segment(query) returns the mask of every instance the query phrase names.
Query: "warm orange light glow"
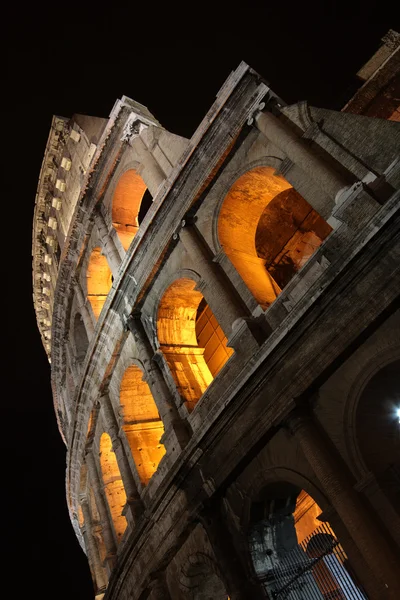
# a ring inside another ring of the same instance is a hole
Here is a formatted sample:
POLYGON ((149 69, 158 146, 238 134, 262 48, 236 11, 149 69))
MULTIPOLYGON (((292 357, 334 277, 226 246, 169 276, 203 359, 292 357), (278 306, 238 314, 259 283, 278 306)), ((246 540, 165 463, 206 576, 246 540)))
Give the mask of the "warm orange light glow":
POLYGON ((308 493, 302 490, 298 496, 294 513, 295 526, 298 543, 300 543, 312 533, 315 529, 321 525, 321 522, 318 518, 322 512, 319 506, 308 493))
POLYGON ((296 271, 305 263, 331 229, 326 223, 283 177, 274 175, 274 169, 267 167, 258 167, 242 175, 231 188, 225 198, 219 215, 218 226, 219 239, 225 252, 260 305, 265 309, 271 304, 296 271))
POLYGON ((214 378, 222 368, 230 356, 234 353, 233 349, 227 346, 227 339, 210 308, 203 300, 205 307, 199 306, 195 329, 199 347, 204 348, 204 358, 214 378))
POLYGON ((125 250, 128 249, 139 227, 138 218, 141 202, 146 189, 146 185, 140 176, 135 170, 131 169, 123 174, 119 180, 114 193, 112 205, 112 221, 121 242, 125 250))
POLYGON ((91 432, 93 420, 93 412, 91 412, 89 416, 89 418, 87 430, 87 434, 89 434, 91 432))
MULTIPOLYGON (((317 530, 321 532, 320 528, 322 521, 318 519, 322 512, 319 506, 308 493, 302 490, 298 496, 294 513, 294 517, 297 540, 300 545, 304 541, 309 549, 308 542, 313 539, 312 535, 317 530)), ((338 583, 323 560, 316 562, 312 568, 312 573, 315 580, 323 595, 330 591, 334 598, 338 592, 338 583)), ((339 562, 343 564, 347 557, 342 546, 339 542, 334 548, 333 552, 339 562)), ((335 538, 335 534, 329 523, 324 520, 323 535, 331 534, 335 538)), ((308 550, 313 558, 316 558, 315 551, 308 550)))
POLYGON ((115 530, 118 540, 122 537, 127 525, 126 519, 122 514, 127 499, 116 457, 112 449, 112 444, 110 436, 106 433, 103 433, 100 440, 100 462, 106 495, 113 521, 115 530))
POLYGON ((192 280, 185 277, 174 282, 166 291, 159 305, 157 321, 158 337, 164 354, 181 395, 184 399, 188 409, 192 410, 199 399, 228 358, 232 354, 232 350, 226 347, 226 339, 209 307, 205 304, 199 316, 198 309, 203 297, 201 293, 195 289, 196 283, 192 280), (196 320, 201 316, 200 322, 196 331, 196 320))
POLYGON ((90 302, 94 314, 97 320, 98 319, 112 284, 112 274, 105 256, 101 254, 101 247, 95 247, 92 252, 89 262, 87 272, 87 287, 88 299, 90 302))
POLYGON ((162 457, 165 453, 165 446, 159 442, 164 432, 164 427, 159 415, 156 405, 148 385, 143 379, 143 373, 137 365, 132 365, 125 372, 120 389, 120 400, 124 420, 123 428, 127 437, 140 479, 143 485, 147 484, 156 470, 162 457))

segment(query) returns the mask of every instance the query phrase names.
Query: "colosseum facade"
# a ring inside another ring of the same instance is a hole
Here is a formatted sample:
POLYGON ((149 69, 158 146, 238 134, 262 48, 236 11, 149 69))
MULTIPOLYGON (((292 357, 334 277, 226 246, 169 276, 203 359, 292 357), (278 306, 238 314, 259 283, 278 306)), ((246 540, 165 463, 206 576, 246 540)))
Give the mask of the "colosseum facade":
POLYGON ((400 538, 399 392, 400 354, 400 202, 399 125, 396 118, 369 116, 351 106, 341 112, 314 107, 305 102, 287 106, 250 67, 243 62, 228 78, 190 141, 164 129, 146 107, 124 96, 115 103, 108 119, 78 115, 68 119, 54 116, 40 175, 34 220, 33 245, 34 303, 43 344, 50 360, 54 406, 62 438, 67 446, 66 492, 71 521, 90 566, 97 600, 230 600, 354 598, 398 599, 400 538))

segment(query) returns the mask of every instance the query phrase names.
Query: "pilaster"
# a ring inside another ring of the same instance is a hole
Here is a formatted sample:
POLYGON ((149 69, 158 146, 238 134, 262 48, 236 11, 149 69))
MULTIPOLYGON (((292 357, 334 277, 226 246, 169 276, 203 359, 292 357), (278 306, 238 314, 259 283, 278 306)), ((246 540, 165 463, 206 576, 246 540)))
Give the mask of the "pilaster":
POLYGON ((104 496, 103 486, 99 476, 92 448, 90 448, 86 454, 86 462, 88 470, 88 477, 94 492, 96 504, 99 514, 100 520, 106 552, 106 562, 108 569, 108 573, 110 573, 115 565, 117 548, 115 538, 113 527, 104 496))
POLYGON ((148 384, 164 426, 165 433, 162 437, 161 441, 169 452, 183 449, 186 445, 190 435, 187 423, 180 417, 177 407, 166 383, 163 374, 155 357, 150 341, 145 330, 139 312, 127 318, 127 326, 134 338, 140 358, 145 368, 145 379, 148 384))
POLYGON ((284 152, 288 160, 296 164, 323 190, 334 200, 340 192, 345 189, 349 188, 354 181, 353 177, 341 173, 330 164, 310 146, 309 142, 298 136, 290 127, 271 112, 263 112, 259 111, 255 116, 255 125, 264 136, 273 144, 284 152))
POLYGON ((178 236, 202 278, 202 282, 196 288, 205 293, 207 302, 210 307, 228 340, 228 345, 240 352, 244 339, 247 347, 254 346, 254 350, 260 345, 265 338, 265 334, 251 318, 247 308, 237 294, 228 278, 214 261, 212 255, 194 225, 183 223, 178 236), (240 335, 234 335, 240 330, 240 335))
POLYGON ((100 399, 100 408, 107 432, 110 436, 112 442, 112 446, 115 453, 120 473, 127 497, 127 503, 130 510, 126 515, 128 521, 136 522, 143 512, 143 504, 133 476, 131 470, 129 462, 119 436, 119 427, 112 405, 110 398, 108 394, 104 394, 100 399))
POLYGON ((86 330, 89 339, 93 335, 95 328, 91 315, 87 308, 85 298, 81 287, 78 281, 74 278, 73 285, 77 300, 77 307, 82 317, 86 330))
POLYGON ((94 572, 97 593, 101 593, 105 591, 107 584, 107 579, 104 570, 102 566, 98 549, 95 539, 92 532, 92 520, 90 510, 86 496, 81 498, 81 506, 84 519, 84 523, 82 531, 88 555, 89 563, 92 567, 94 572))
POLYGON ((139 173, 146 184, 153 198, 156 195, 158 190, 164 182, 166 178, 165 174, 149 149, 139 134, 131 141, 131 145, 137 156, 140 166, 138 170, 139 173))
POLYGON ((108 227, 100 208, 97 208, 94 213, 94 220, 100 236, 102 245, 102 251, 106 256, 108 262, 114 278, 117 274, 121 263, 121 259, 114 241, 109 232, 108 227))

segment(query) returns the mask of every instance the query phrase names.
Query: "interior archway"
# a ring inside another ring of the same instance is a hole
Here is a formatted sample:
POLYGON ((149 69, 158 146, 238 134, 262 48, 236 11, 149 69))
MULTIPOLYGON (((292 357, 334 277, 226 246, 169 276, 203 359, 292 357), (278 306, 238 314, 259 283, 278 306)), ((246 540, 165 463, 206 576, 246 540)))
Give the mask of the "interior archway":
POLYGON ((232 354, 233 350, 227 346, 227 340, 213 313, 200 292, 196 289, 196 282, 188 278, 181 278, 172 283, 165 292, 159 304, 157 319, 158 338, 162 349, 181 395, 185 402, 188 409, 192 410, 201 396, 232 354))
POLYGON ((97 321, 112 285, 112 274, 106 258, 101 252, 101 247, 95 247, 92 251, 89 261, 87 271, 87 297, 90 303, 96 319, 97 321))
POLYGON ((260 305, 265 309, 272 303, 295 274, 307 261, 331 231, 331 227, 325 221, 288 182, 284 177, 274 174, 274 169, 267 167, 257 167, 243 174, 233 185, 228 192, 222 204, 218 220, 218 232, 219 240, 225 252, 260 305))
POLYGON ((364 389, 359 399, 355 416, 355 433, 358 446, 367 469, 372 472, 392 503, 396 511, 400 514, 400 427, 398 411, 400 407, 400 359, 386 366, 373 376, 364 389))
POLYGON ((141 221, 148 209, 152 199, 143 180, 136 170, 130 169, 124 173, 119 179, 114 192, 112 203, 112 222, 124 249, 128 249, 139 227, 141 221), (141 205, 146 203, 146 207, 141 205))
POLYGON ((255 500, 251 508, 251 523, 249 531, 250 551, 257 576, 263 582, 268 595, 295 600, 299 598, 310 598, 310 600, 323 600, 327 598, 351 598, 355 600, 366 600, 366 595, 351 566, 347 556, 329 523, 320 520, 321 509, 308 493, 287 482, 281 481, 266 486, 255 500))
POLYGON ((119 542, 127 526, 127 521, 125 517, 122 513, 127 501, 126 493, 123 484, 116 457, 112 447, 111 437, 105 432, 101 435, 100 442, 100 463, 106 497, 108 503, 114 526, 115 532, 119 542))
POLYGON ((157 469, 160 462, 165 453, 165 447, 160 441, 164 431, 164 426, 159 414, 153 397, 147 382, 143 380, 143 373, 138 366, 134 365, 127 368, 122 379, 120 389, 120 401, 123 418, 123 426, 142 485, 147 484, 157 469))

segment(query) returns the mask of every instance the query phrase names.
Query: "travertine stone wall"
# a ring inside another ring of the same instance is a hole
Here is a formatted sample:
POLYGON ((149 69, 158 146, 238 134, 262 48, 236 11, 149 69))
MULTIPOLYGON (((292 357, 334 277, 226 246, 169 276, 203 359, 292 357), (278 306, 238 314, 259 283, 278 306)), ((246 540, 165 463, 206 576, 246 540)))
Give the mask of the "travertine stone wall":
MULTIPOLYGON (((236 600, 266 598, 266 590, 257 577, 249 547, 249 527, 253 506, 270 482, 287 482, 313 497, 344 546, 356 574, 371 598, 396 598, 397 573, 392 568, 399 556, 398 511, 378 478, 365 469, 354 432, 354 407, 370 374, 398 356, 399 241, 399 168, 396 162, 398 127, 392 123, 310 107, 304 102, 287 108, 246 64, 241 64, 222 87, 212 108, 189 142, 164 130, 146 108, 124 97, 114 108, 81 186, 66 234, 56 283, 51 292, 54 298, 52 376, 56 409, 67 446, 67 498, 73 526, 82 543, 79 515, 84 494, 92 517, 91 557, 99 556, 108 578, 107 599, 178 598, 236 600), (263 243, 291 227, 291 252, 299 251, 306 224, 296 225, 293 204, 282 202, 282 212, 272 220, 264 215, 271 197, 251 211, 262 196, 251 177, 264 172, 301 196, 327 230, 308 254, 293 261, 297 268, 266 302, 251 284, 248 248, 254 242, 254 260, 265 269, 265 257, 257 255, 256 232, 264 214, 263 243), (125 247, 119 233, 123 223, 113 217, 113 203, 128 172, 136 172, 152 195, 152 205, 125 247), (204 297, 216 326, 229 350, 225 364, 205 381, 196 326, 204 297), (110 289, 99 310, 92 309, 99 275, 90 267, 94 249, 110 266, 110 289), (231 192, 234 198, 232 211, 224 203, 231 192), (88 475, 83 486, 81 474, 87 465, 88 475), (244 178, 250 182, 247 187, 236 184, 244 178)), ((91 566, 100 582, 99 567, 91 566)))

